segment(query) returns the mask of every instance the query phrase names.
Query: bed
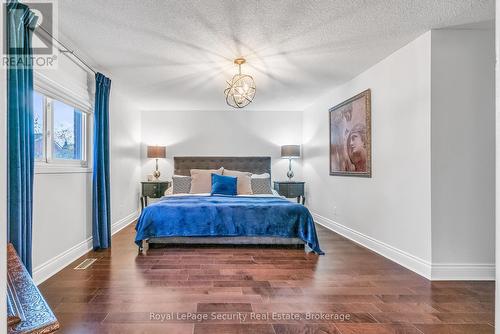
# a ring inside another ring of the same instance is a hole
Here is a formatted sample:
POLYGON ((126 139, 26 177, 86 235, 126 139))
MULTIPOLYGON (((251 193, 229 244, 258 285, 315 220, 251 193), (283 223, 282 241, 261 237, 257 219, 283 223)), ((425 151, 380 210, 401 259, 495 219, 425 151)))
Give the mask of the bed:
MULTIPOLYGON (((136 236, 135 241, 141 253, 145 241, 151 248, 158 244, 177 245, 195 244, 263 245, 304 247, 306 251, 311 251, 322 255, 313 220, 307 208, 300 204, 294 203, 274 194, 268 195, 209 196, 208 194, 186 194, 182 196, 177 195, 167 196, 150 205, 143 210, 136 226, 136 236)), ((221 167, 232 170, 247 171, 254 174, 271 173, 271 157, 174 157, 174 174, 190 176, 190 169, 217 169, 221 167)))

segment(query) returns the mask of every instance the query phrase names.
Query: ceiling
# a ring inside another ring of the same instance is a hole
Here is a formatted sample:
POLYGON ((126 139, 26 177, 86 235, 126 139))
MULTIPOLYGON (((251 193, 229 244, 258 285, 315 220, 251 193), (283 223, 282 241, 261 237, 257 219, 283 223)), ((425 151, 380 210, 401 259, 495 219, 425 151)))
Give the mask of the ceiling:
POLYGON ((226 105, 223 93, 226 81, 237 71, 232 59, 242 56, 248 60, 242 71, 255 77, 257 92, 254 102, 243 110, 302 110, 320 96, 365 70, 429 29, 468 24, 494 19, 494 0, 488 0, 280 0, 179 0, 175 1, 145 0, 65 0, 59 2, 59 29, 80 50, 84 52, 122 87, 138 107, 144 110, 228 110, 233 109, 226 105))

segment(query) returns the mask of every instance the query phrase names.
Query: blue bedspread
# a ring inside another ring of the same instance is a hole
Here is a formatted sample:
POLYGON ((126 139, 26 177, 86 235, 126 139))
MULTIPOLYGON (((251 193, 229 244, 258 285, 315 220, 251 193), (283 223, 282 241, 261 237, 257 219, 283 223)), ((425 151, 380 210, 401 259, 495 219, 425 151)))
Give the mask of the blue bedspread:
POLYGON ((143 210, 136 227, 137 232, 135 241, 140 247, 143 240, 154 237, 219 237, 242 236, 258 236, 298 238, 302 240, 315 252, 319 254, 324 254, 320 249, 313 219, 306 207, 279 197, 256 197, 198 196, 176 196, 174 197, 164 197, 160 201, 150 205, 143 210))

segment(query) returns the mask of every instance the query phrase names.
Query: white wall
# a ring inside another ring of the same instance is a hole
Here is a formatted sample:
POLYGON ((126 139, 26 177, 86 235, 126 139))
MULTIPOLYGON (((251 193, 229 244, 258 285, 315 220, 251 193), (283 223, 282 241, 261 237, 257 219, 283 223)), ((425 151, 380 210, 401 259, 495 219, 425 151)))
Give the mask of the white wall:
MULTIPOLYGON (((160 161, 160 170, 163 178, 171 178, 173 171, 173 156, 272 156, 272 174, 274 180, 286 179, 286 172, 288 168, 288 161, 280 158, 280 146, 287 144, 300 144, 302 135, 302 117, 301 112, 277 112, 243 111, 236 110, 228 111, 142 111, 142 157, 143 161, 142 176, 144 180, 154 169, 154 159, 146 159, 146 145, 167 145, 167 159, 160 161)), ((296 180, 302 179, 301 160, 296 160, 292 162, 296 180)))
MULTIPOLYGON (((92 169, 90 164, 89 169, 59 169, 54 171, 49 168, 35 169, 34 194, 33 254, 34 282, 40 283, 92 248, 92 169), (58 238, 55 243, 54 237, 58 238)), ((119 84, 112 83, 110 99, 110 149, 111 201, 111 220, 113 232, 127 225, 138 217, 138 187, 140 175, 140 115, 120 92, 119 84)), ((88 155, 92 155, 91 149, 88 155)))
POLYGON ((119 83, 112 83, 110 103, 110 160, 111 198, 111 219, 112 223, 118 224, 122 221, 128 222, 137 217, 139 202, 139 185, 141 174, 140 151, 140 142, 141 120, 140 113, 126 96, 121 93, 119 83))
MULTIPOLYGON (((493 268, 495 256, 495 207, 494 172, 495 160, 494 65, 495 61, 494 34, 493 30, 434 30, 432 34, 432 107, 431 127, 432 147, 432 255, 433 267, 443 264, 483 264, 493 268)), ((442 274, 433 272, 433 276, 442 274)))
POLYGON ((431 147, 430 140, 431 88, 430 84, 431 64, 431 34, 428 32, 347 83, 333 90, 331 94, 321 98, 303 112, 304 173, 308 195, 308 205, 316 220, 384 254, 426 276, 430 274, 428 266, 431 260, 431 211, 430 207, 431 147), (372 178, 329 176, 329 122, 328 109, 368 88, 372 90, 372 178))
POLYGON ((493 62, 493 33, 487 30, 439 30, 426 33, 349 82, 334 89, 332 93, 320 99, 304 112, 304 173, 309 194, 309 206, 317 221, 429 278, 436 279, 492 279, 494 270, 494 134, 493 125, 494 93, 493 62), (368 88, 372 89, 372 151, 373 177, 369 179, 328 175, 328 108, 335 105, 368 88))
POLYGON ((46 172, 40 173, 35 167, 33 217, 33 269, 35 281, 40 281, 41 277, 45 278, 46 268, 55 257, 86 241, 91 235, 91 181, 92 175, 89 171, 75 172, 66 172, 60 171, 55 173, 46 172), (58 242, 53 242, 55 237, 58 242))
MULTIPOLYGON (((33 203, 33 234, 32 238, 33 260, 33 279, 38 283, 49 277, 69 261, 89 248, 89 241, 92 231, 91 216, 92 166, 91 151, 89 151, 89 168, 59 166, 37 163, 35 169, 33 203), (61 236, 55 243, 54 236, 61 236)), ((59 63, 57 69, 46 70, 38 69, 34 71, 34 85, 36 90, 55 97, 84 109, 91 109, 90 102, 90 94, 87 82, 91 75, 68 55, 59 54, 59 63)), ((90 133, 87 143, 91 147, 92 133, 90 133)), ((89 128, 92 129, 92 117, 89 117, 89 128)))

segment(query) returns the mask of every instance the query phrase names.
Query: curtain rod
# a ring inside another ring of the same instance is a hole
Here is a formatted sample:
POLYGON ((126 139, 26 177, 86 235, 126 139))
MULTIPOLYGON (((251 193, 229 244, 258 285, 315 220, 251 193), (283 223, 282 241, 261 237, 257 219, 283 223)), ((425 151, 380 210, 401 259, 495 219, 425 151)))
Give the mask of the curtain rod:
POLYGON ((62 49, 58 48, 59 51, 63 53, 69 53, 72 55, 81 63, 91 71, 95 74, 97 74, 97 72, 93 67, 88 64, 75 53, 74 51, 67 47, 67 46, 57 39, 45 29, 40 25, 36 28, 38 28, 45 32, 51 39, 55 41, 62 46, 65 50, 60 50, 62 49))

